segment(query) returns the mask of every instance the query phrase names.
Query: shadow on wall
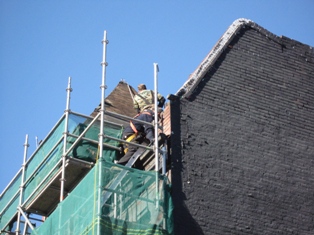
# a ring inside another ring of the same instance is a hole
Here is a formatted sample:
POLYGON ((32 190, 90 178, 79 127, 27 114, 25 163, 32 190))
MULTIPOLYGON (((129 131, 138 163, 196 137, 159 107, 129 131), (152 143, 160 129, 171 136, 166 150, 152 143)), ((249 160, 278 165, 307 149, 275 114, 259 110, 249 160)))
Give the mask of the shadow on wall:
POLYGON ((201 228, 201 227, 193 217, 190 212, 185 202, 187 200, 186 196, 183 191, 182 173, 183 171, 182 159, 181 132, 181 117, 180 106, 181 102, 179 97, 173 97, 173 100, 171 100, 171 124, 172 130, 171 143, 172 153, 171 157, 172 165, 172 180, 171 178, 172 185, 172 197, 174 208, 174 214, 173 212, 174 219, 174 234, 181 234, 179 235, 189 234, 187 235, 194 234, 203 235, 204 233, 201 228))

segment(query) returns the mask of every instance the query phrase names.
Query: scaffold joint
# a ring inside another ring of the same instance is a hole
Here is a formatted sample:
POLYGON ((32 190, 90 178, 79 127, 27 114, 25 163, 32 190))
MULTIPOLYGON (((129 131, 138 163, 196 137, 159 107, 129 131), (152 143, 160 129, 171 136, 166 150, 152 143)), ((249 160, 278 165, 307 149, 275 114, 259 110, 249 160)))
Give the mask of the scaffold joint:
POLYGON ((104 43, 109 44, 109 40, 103 40, 100 42, 104 43))

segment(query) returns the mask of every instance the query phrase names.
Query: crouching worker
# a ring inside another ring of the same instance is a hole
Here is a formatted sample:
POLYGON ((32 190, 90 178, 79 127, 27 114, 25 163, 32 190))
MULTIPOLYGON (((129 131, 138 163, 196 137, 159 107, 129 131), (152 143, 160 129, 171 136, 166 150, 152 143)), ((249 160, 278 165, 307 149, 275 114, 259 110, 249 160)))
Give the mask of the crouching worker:
MULTIPOLYGON (((148 145, 154 142, 154 127, 151 125, 149 125, 135 121, 131 120, 129 125, 124 129, 123 136, 123 140, 125 140, 128 142, 145 145, 148 145)), ((137 150, 139 147, 129 144, 124 143, 123 146, 125 155, 116 163, 120 164, 125 165, 137 150)), ((133 118, 135 119, 150 123, 154 120, 154 111, 152 110, 147 109, 145 110, 133 118)))

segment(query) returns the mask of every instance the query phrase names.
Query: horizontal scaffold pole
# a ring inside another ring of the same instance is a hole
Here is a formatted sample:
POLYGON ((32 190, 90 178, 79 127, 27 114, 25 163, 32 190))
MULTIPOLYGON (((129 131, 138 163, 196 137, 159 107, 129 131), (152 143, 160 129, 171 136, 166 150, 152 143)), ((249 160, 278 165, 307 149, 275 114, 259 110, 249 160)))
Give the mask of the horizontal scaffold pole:
MULTIPOLYGON (((113 146, 109 144, 103 143, 103 146, 114 149, 115 150, 121 151, 121 148, 114 146, 113 146)), ((98 141, 83 137, 80 139, 85 140, 92 143, 97 144, 100 142, 98 141)), ((116 138, 108 136, 104 136, 107 138, 114 139, 112 140, 117 140, 121 141, 121 139, 116 138)), ((75 138, 78 138, 79 136, 72 134, 69 134, 67 135, 75 138)))

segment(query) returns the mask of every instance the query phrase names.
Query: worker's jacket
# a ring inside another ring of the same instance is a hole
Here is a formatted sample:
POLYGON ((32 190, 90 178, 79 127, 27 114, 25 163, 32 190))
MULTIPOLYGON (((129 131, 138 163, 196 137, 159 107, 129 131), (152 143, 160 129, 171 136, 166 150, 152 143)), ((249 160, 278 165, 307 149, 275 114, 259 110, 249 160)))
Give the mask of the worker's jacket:
MULTIPOLYGON (((137 110, 142 111, 145 109, 152 108, 154 103, 154 92, 151 90, 144 90, 135 95, 133 100, 134 108, 137 110)), ((165 101, 164 97, 160 94, 158 93, 157 95, 158 107, 163 107, 165 101)))

